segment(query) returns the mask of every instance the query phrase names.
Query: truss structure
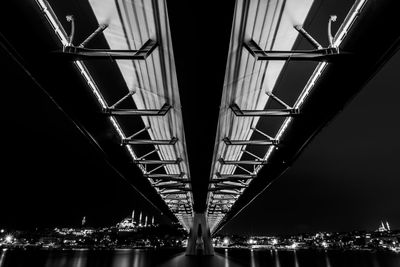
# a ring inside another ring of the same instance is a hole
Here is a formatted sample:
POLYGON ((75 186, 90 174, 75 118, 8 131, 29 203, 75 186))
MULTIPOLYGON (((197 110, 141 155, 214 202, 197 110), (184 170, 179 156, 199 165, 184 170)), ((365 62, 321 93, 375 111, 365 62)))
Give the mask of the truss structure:
POLYGON ((183 226, 188 230, 191 224, 193 209, 190 179, 190 175, 183 129, 183 122, 180 109, 180 102, 173 56, 166 5, 164 0, 148 1, 141 3, 135 2, 128 6, 124 5, 123 0, 111 1, 88 1, 98 21, 110 21, 110 27, 101 23, 97 29, 78 45, 74 45, 75 20, 72 15, 65 17, 70 24, 70 34, 68 35, 47 0, 36 0, 41 11, 55 32, 61 44, 61 49, 53 53, 62 59, 71 60, 76 67, 79 74, 83 76, 101 109, 113 126, 115 133, 120 139, 123 147, 132 159, 132 164, 136 164, 183 226), (126 94, 113 104, 106 98, 105 89, 99 87, 86 66, 86 61, 101 60, 111 60, 117 64, 128 88, 126 94), (145 128, 128 135, 119 119, 121 116, 134 120, 137 126, 140 119, 145 128), (92 39, 102 32, 109 45, 109 49, 87 47, 92 39), (137 14, 138 20, 131 20, 126 16, 134 10, 137 14))
POLYGON ((281 0, 268 5, 259 1, 237 0, 226 72, 213 159, 210 176, 208 198, 208 215, 211 231, 214 232, 224 220, 225 216, 264 166, 270 162, 275 150, 283 143, 284 135, 293 120, 302 115, 301 109, 310 91, 324 72, 326 66, 349 58, 352 54, 341 51, 340 45, 361 9, 365 0, 357 0, 334 37, 332 36, 331 25, 336 20, 336 16, 331 16, 328 21, 328 47, 324 47, 300 25, 292 25, 293 21, 303 23, 312 5, 312 0, 299 1, 295 0, 287 0, 284 5, 281 0), (306 64, 310 61, 318 62, 317 66, 300 95, 292 97, 296 101, 289 103, 277 96, 274 90, 277 80, 286 65, 292 61, 300 61, 306 64), (266 133, 266 127, 260 124, 260 117, 265 121, 271 117, 281 117, 283 122, 276 133, 271 129, 270 133, 266 133), (308 50, 294 50, 294 43, 299 36, 306 39, 312 48, 308 50), (272 102, 281 108, 270 108, 272 102), (272 10, 281 10, 278 17, 272 10), (261 140, 258 136, 264 136, 261 140))

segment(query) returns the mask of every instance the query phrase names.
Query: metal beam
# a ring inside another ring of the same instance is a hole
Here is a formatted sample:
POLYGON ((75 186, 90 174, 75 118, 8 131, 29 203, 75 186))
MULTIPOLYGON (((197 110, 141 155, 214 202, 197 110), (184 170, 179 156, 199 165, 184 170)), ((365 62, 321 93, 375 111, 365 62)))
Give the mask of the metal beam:
MULTIPOLYGON (((224 182, 236 182, 242 180, 250 180, 248 179, 232 178, 223 178, 219 179, 214 179, 208 182, 211 184, 216 184, 224 182)), ((254 178, 249 178, 252 179, 254 178)))
POLYGON ((181 172, 183 173, 177 174, 144 174, 145 177, 153 179, 182 179, 185 174, 185 173, 181 172))
POLYGON ((234 196, 235 195, 241 195, 241 192, 229 192, 219 191, 217 191, 222 189, 220 189, 216 190, 208 190, 210 191, 217 195, 230 195, 234 196))
POLYGON ((240 174, 221 174, 218 172, 217 171, 216 175, 220 180, 223 179, 229 179, 227 178, 236 179, 242 179, 240 180, 249 179, 253 179, 257 176, 256 175, 240 174))
POLYGON ((226 165, 237 165, 241 164, 248 165, 263 165, 267 164, 267 161, 253 160, 225 160, 221 158, 218 160, 221 164, 226 165))
POLYGON ((210 188, 209 190, 210 192, 210 189, 220 190, 231 189, 240 189, 249 187, 246 185, 234 185, 226 184, 220 185, 216 184, 214 188, 210 188))
POLYGON ((159 109, 146 109, 148 110, 142 109, 119 109, 110 107, 106 108, 103 109, 103 111, 106 115, 113 116, 122 116, 126 115, 133 116, 165 116, 171 108, 171 105, 170 105, 166 103, 159 109))
POLYGON ((351 54, 347 53, 339 53, 339 49, 334 47, 322 48, 310 50, 305 50, 283 51, 266 51, 262 50, 259 46, 254 40, 249 40, 251 41, 244 42, 244 46, 249 52, 257 60, 279 60, 288 61, 286 60, 295 61, 315 61, 322 62, 320 61, 331 62, 347 56, 351 54))
POLYGON ((226 137, 222 139, 226 145, 273 145, 275 146, 279 144, 278 140, 239 140, 231 140, 230 138, 226 137))
POLYGON ((218 186, 223 185, 221 186, 226 185, 231 185, 235 186, 235 185, 239 186, 243 186, 247 187, 247 184, 244 182, 239 181, 241 180, 233 181, 214 181, 216 180, 212 181, 211 180, 210 184, 213 184, 218 186), (227 183, 224 182, 229 182, 227 183))
POLYGON ((225 202, 221 201, 213 201, 209 204, 212 205, 217 205, 221 204, 222 205, 233 205, 234 203, 235 202, 227 201, 225 202))
MULTIPOLYGON (((191 189, 187 188, 183 189, 178 189, 178 191, 166 191, 168 192, 161 191, 158 193, 165 195, 176 194, 181 195, 185 194, 185 196, 187 192, 191 191, 191 189)), ((175 190, 176 189, 172 189, 170 190, 175 190)), ((169 190, 171 189, 167 189, 169 190)))
POLYGON ((184 184, 159 184, 161 185, 156 184, 152 186, 164 189, 174 189, 185 190, 186 188, 184 184))
POLYGON ((158 45, 157 41, 149 39, 143 45, 139 50, 123 50, 101 49, 90 49, 78 46, 65 46, 62 52, 58 51, 54 53, 68 60, 80 60, 103 59, 134 60, 145 60, 153 51, 158 45))
POLYGON ((175 145, 175 144, 178 140, 178 138, 174 137, 170 140, 156 140, 138 139, 127 139, 129 138, 122 139, 122 144, 125 145, 166 145, 175 145))
POLYGON ((281 109, 261 110, 241 110, 237 104, 235 103, 234 103, 230 105, 231 109, 236 116, 245 116, 250 117, 259 116, 257 117, 266 116, 283 116, 285 117, 298 115, 299 113, 299 109, 293 109, 295 108, 287 109, 281 109))
POLYGON ((180 158, 175 159, 177 160, 144 160, 146 159, 134 160, 135 165, 136 164, 166 164, 164 165, 173 164, 178 164, 183 160, 180 158))
POLYGON ((151 179, 156 180, 162 182, 171 182, 169 181, 173 182, 186 183, 190 183, 190 181, 186 179, 178 178, 172 178, 165 177, 161 178, 153 178, 151 179))
POLYGON ((186 191, 185 193, 185 197, 181 198, 175 198, 177 197, 173 198, 175 197, 170 197, 169 198, 168 193, 166 197, 165 195, 163 199, 165 200, 176 201, 174 200, 179 201, 184 201, 189 202, 188 198, 187 200, 186 191))

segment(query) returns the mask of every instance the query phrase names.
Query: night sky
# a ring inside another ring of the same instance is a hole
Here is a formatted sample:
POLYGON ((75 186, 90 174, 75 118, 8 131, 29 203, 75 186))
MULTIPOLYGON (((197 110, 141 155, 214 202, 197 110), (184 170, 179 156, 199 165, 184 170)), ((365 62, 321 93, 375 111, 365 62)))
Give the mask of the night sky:
MULTIPOLYGON (((400 150, 400 128, 397 122, 398 111, 400 54, 396 54, 386 65, 331 123, 326 126, 304 151, 295 164, 246 209, 225 226, 223 233, 278 234, 320 231, 344 231, 358 229, 374 230, 381 220, 388 220, 394 229, 400 227, 400 214, 398 210, 400 182, 397 161, 400 150)), ((88 226, 105 226, 114 224, 130 214, 134 208, 150 216, 155 215, 157 222, 168 222, 167 218, 155 209, 126 182, 115 171, 93 147, 64 113, 57 106, 8 55, 2 47, 0 51, 3 114, 0 118, 2 127, 1 136, 1 174, 0 185, 2 204, 0 219, 0 227, 24 228, 64 226, 79 226, 83 215, 87 218, 88 226)), ((184 55, 177 53, 178 78, 181 89, 193 82, 179 77, 179 70, 185 68, 184 55)), ((221 76, 215 86, 222 84, 224 69, 214 74, 221 76)), ((216 19, 221 8, 213 12, 211 19, 216 19)), ((216 64, 223 67, 225 54, 216 64)), ((216 129, 216 116, 209 127, 216 129)), ((210 132, 208 140, 214 140, 214 132, 210 132)), ((193 41, 198 37, 193 35, 186 37, 193 41)), ((221 99, 217 99, 212 102, 218 104, 221 99)), ((189 146, 196 141, 188 140, 189 146)), ((197 7, 185 7, 193 10, 197 7)), ((190 17, 189 12, 184 18, 190 17)), ((224 21, 229 21, 229 15, 224 21)), ((230 28, 224 34, 229 34, 230 28)))
POLYGON ((393 228, 399 229, 400 223, 399 205, 400 201, 400 171, 398 164, 400 149, 398 115, 399 83, 400 55, 399 51, 332 122, 326 126, 304 151, 293 166, 270 186, 265 192, 232 221, 226 225, 222 232, 236 232, 274 234, 325 231, 373 230, 377 229, 381 220, 387 220, 393 228))

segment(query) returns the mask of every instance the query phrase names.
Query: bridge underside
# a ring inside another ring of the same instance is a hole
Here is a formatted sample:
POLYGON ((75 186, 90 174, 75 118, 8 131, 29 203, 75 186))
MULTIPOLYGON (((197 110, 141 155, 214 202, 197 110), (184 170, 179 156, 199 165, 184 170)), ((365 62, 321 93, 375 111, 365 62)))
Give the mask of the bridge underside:
MULTIPOLYGON (((120 175, 137 189, 160 211, 192 231, 187 254, 195 254, 199 245, 205 254, 213 254, 213 248, 209 245, 210 235, 217 232, 288 168, 312 139, 365 85, 399 47, 400 28, 396 27, 398 10, 395 1, 365 0, 332 4, 317 0, 258 1, 254 0, 237 0, 235 6, 214 7, 208 22, 200 22, 190 31, 182 24, 187 19, 203 19, 209 10, 209 6, 189 7, 196 15, 192 18, 179 8, 191 5, 168 1, 158 0, 134 2, 128 7, 125 1, 79 1, 72 5, 68 2, 38 0, 34 1, 8 1, 4 10, 11 10, 10 15, 18 13, 19 23, 2 30, 1 46, 14 61, 30 72, 34 79, 70 117, 92 145, 120 175), (78 45, 103 22, 109 27, 83 47, 78 45), (333 14, 339 15, 331 37, 327 32, 329 16, 333 14), (76 20, 74 40, 70 40, 71 20, 65 17, 72 14, 76 20), (227 9, 231 12, 218 23, 219 18, 227 9), (217 49, 209 43, 219 44, 217 49), (25 40, 33 40, 28 46, 25 40), (88 47, 103 49, 94 51, 88 47), (222 60, 210 60, 219 56, 222 60)), ((7 25, 8 16, 2 16, 0 23, 7 25)))
MULTIPOLYGON (((223 95, 221 112, 219 133, 229 133, 217 135, 216 146, 214 157, 214 171, 211 175, 212 181, 227 173, 239 173, 238 168, 247 167, 251 175, 257 174, 257 178, 243 180, 248 186, 238 189, 234 204, 227 205, 225 213, 214 215, 217 221, 210 227, 214 233, 220 229, 262 192, 293 163, 313 137, 336 115, 341 111, 398 49, 400 32, 398 28, 388 31, 382 30, 392 28, 396 23, 395 4, 390 1, 370 1, 357 1, 349 8, 346 19, 342 23, 332 41, 333 46, 338 48, 339 53, 346 53, 346 56, 333 61, 325 60, 314 63, 286 61, 275 85, 258 86, 260 97, 253 96, 251 91, 253 84, 257 84, 257 80, 252 78, 242 84, 238 83, 229 90, 227 86, 223 95), (222 139, 226 136, 230 139, 274 141, 269 145, 264 147, 252 144, 238 146, 236 153, 226 149, 227 144, 222 139), (279 119, 264 112, 278 108, 296 109, 297 114, 285 114, 279 119), (225 153, 225 160, 234 160, 236 169, 222 169, 216 159, 225 153), (240 94, 240 102, 234 109, 227 105, 237 99, 240 94), (299 79, 299 73, 309 72, 309 76, 305 75, 299 79), (220 128, 223 123, 230 124, 224 129, 220 128), (250 159, 255 162, 244 165, 250 159), (260 112, 254 114, 254 110, 263 110, 260 112), (261 97, 268 98, 266 102, 261 97)), ((245 69, 244 74, 230 77, 227 70, 226 84, 248 74, 252 77, 255 69, 260 68, 264 74, 265 63, 255 56, 248 47, 242 51, 242 66, 232 65, 234 69, 245 69)), ((318 14, 311 17, 312 9, 303 26, 309 33, 318 32, 318 26, 309 22, 312 17, 316 21, 325 21, 333 12, 318 14)), ((302 50, 307 46, 312 49, 312 44, 302 43, 300 37, 294 44, 292 50, 302 50)), ((215 192, 211 190, 209 197, 209 208, 216 199, 212 197, 215 192)), ((249 37, 244 34, 243 43, 249 37)), ((271 58, 268 64, 276 63, 271 58)))

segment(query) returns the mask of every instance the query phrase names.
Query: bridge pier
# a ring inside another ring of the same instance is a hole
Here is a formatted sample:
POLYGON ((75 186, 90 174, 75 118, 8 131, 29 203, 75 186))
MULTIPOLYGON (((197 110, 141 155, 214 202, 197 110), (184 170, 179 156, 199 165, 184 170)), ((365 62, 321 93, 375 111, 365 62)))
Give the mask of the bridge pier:
POLYGON ((210 230, 207 222, 205 213, 195 213, 194 215, 192 228, 191 228, 188 240, 186 251, 186 255, 214 255, 214 249, 212 244, 212 240, 210 230))

